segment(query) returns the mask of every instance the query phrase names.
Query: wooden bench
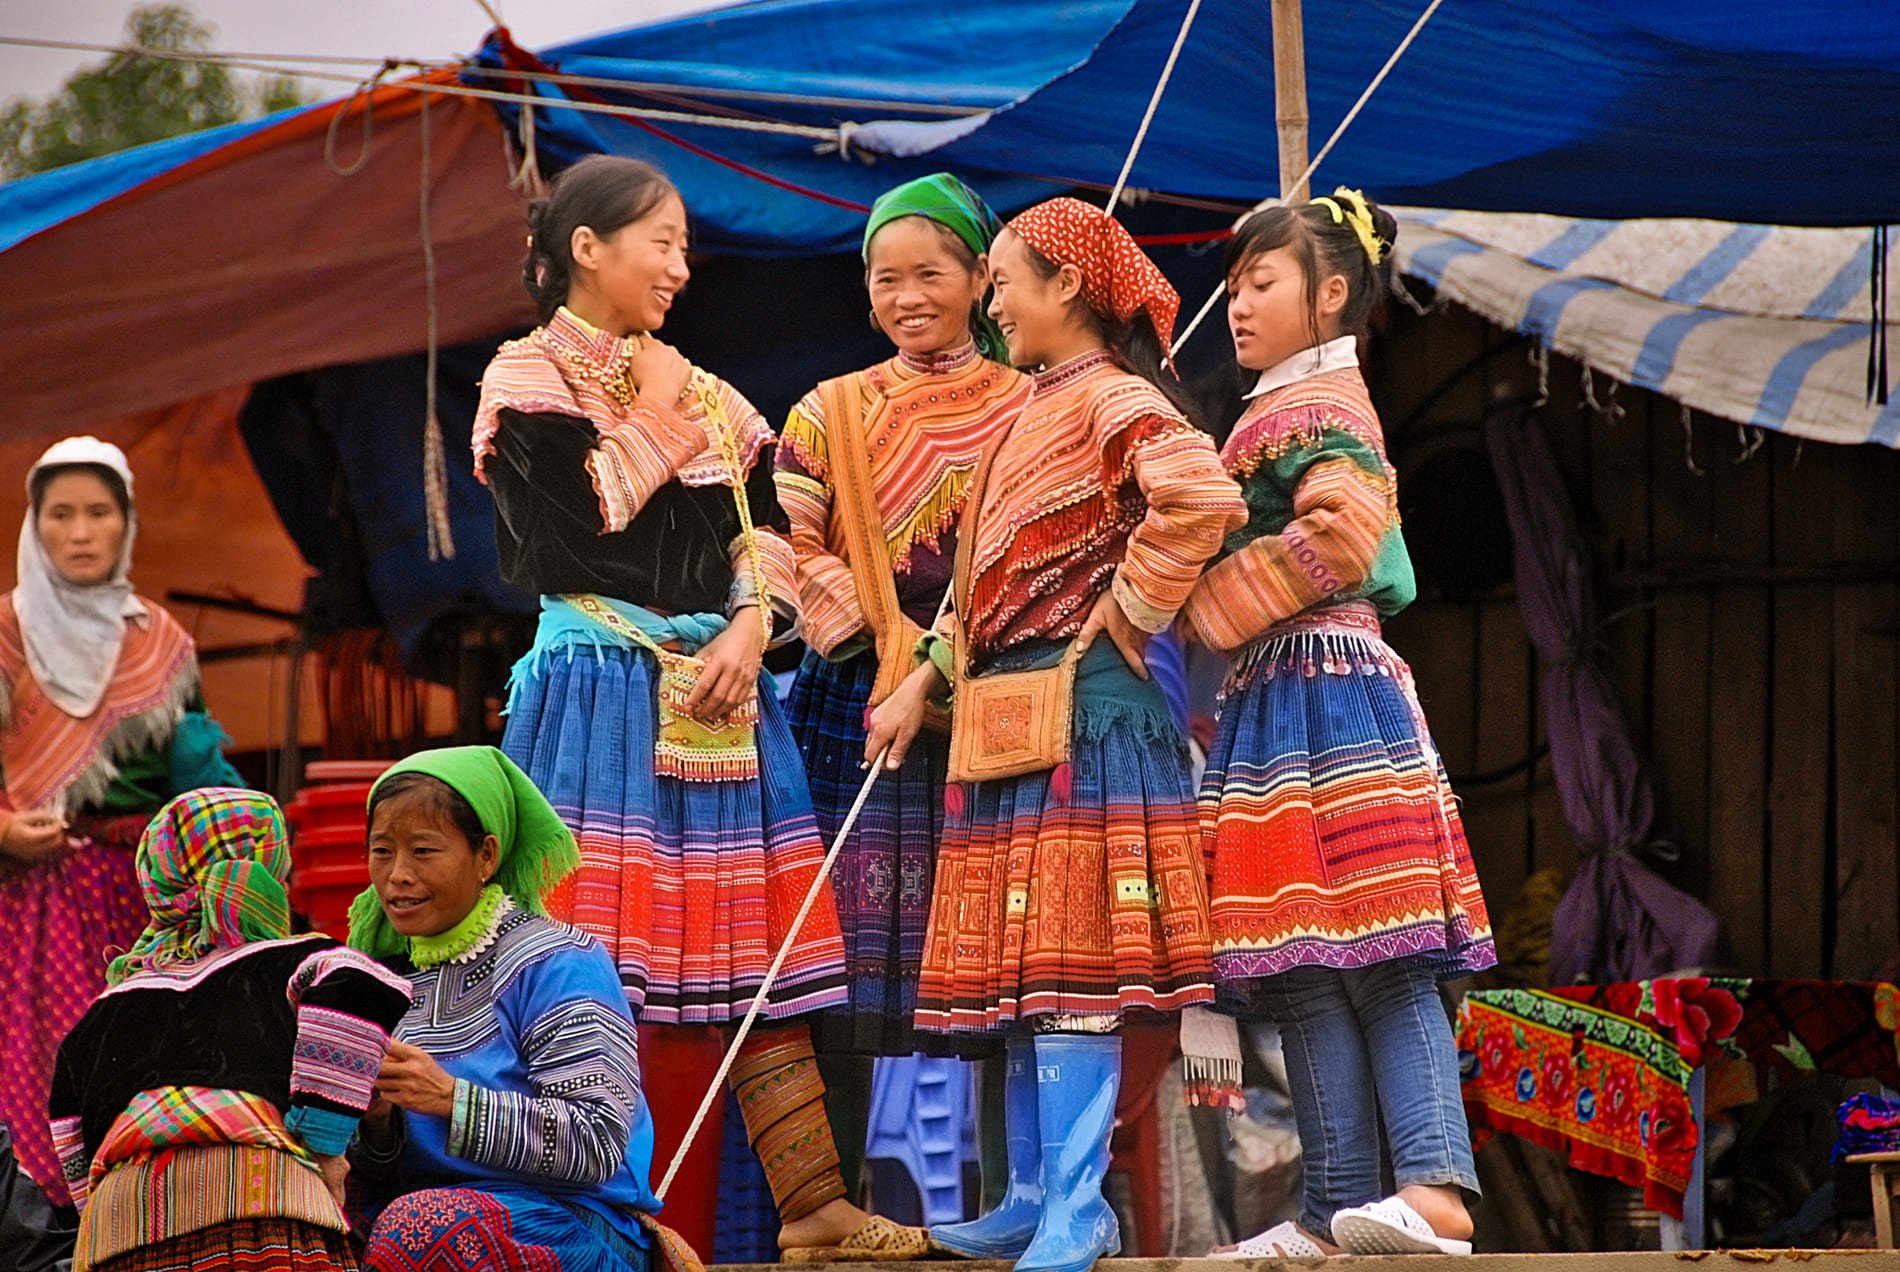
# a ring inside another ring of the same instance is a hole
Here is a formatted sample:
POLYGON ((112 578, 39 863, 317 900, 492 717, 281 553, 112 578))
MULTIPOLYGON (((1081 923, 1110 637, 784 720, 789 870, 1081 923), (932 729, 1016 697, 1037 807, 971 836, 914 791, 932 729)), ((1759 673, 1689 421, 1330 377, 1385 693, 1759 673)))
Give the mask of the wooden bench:
POLYGON ((1900 1226, 1900 1150, 1848 1155, 1845 1162, 1869 1165, 1873 1198, 1873 1209, 1877 1248, 1896 1249, 1896 1228, 1900 1226))

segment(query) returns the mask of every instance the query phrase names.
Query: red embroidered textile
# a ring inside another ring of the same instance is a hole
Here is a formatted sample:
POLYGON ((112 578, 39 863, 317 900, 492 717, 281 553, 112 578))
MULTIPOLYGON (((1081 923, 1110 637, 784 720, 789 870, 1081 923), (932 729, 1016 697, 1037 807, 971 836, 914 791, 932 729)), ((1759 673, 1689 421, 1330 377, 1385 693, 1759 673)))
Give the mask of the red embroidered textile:
POLYGON ((1900 1085, 1900 989, 1885 983, 1682 978, 1557 989, 1479 991, 1466 995, 1457 1034, 1465 1103, 1475 1142, 1508 1131, 1567 1154, 1571 1166, 1644 1188, 1645 1205, 1680 1219, 1698 1135, 1687 1091, 1694 1057, 1710 1069, 1707 1113, 1753 1098, 1755 1071, 1821 1071, 1900 1085))

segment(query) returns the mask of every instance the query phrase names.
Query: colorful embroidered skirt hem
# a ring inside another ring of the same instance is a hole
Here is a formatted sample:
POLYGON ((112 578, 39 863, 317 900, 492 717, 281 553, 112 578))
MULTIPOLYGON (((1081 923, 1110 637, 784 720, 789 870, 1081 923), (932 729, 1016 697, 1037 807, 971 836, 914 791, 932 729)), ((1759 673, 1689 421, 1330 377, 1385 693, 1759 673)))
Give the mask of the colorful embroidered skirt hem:
POLYGON ((1205 867, 1200 848, 1185 745, 1155 684, 1135 678, 1109 641, 1094 646, 1077 673, 1076 722, 1068 771, 960 786, 963 808, 947 816, 918 996, 917 1027, 944 1032, 983 1032, 1036 1016, 1110 1017, 1134 1010, 1169 1012, 1213 999, 1205 867))
POLYGON ((360 1266, 345 1234, 289 1219, 261 1218, 224 1223, 134 1249, 90 1265, 92 1272, 267 1272, 356 1272, 360 1266))
POLYGON ((1294 620, 1243 653, 1223 690, 1219 727, 1200 791, 1203 842, 1213 859, 1214 963, 1223 1006, 1245 1008, 1252 998, 1244 982, 1304 965, 1351 969, 1395 958, 1420 957, 1447 976, 1480 970, 1496 963, 1489 920, 1456 804, 1417 702, 1409 669, 1383 641, 1370 606, 1351 605, 1294 620))
MULTIPOLYGON (((802 765, 768 678, 761 676, 757 737, 761 774, 745 780, 689 781, 655 775, 656 663, 644 650, 570 648, 523 661, 502 746, 541 788, 578 840, 583 864, 549 899, 550 912, 601 940, 615 960, 632 1008, 642 1021, 659 1023, 719 1023, 743 1017, 824 858, 802 765)), ((778 1019, 842 1004, 847 996, 843 948, 832 898, 821 891, 774 984, 765 1015, 778 1019)))

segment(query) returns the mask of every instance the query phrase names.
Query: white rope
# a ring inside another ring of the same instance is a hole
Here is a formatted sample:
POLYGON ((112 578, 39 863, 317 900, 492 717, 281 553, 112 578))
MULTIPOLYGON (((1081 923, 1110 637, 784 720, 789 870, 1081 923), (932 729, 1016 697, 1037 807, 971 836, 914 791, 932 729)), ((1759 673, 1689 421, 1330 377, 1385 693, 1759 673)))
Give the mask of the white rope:
POLYGON ((790 928, 723 1057, 718 1070, 708 1088, 655 1193, 658 1200, 664 1200, 711 1108, 725 1084, 732 1064, 764 1005, 768 994, 821 890, 829 885, 829 874, 873 787, 884 770, 888 746, 873 761, 857 795, 810 887, 790 928))
POLYGON ((1191 0, 1169 54, 1105 207, 1110 215, 1114 214, 1146 135, 1174 69, 1180 53, 1198 11, 1200 0, 1191 0))
MULTIPOLYGON (((544 96, 413 79, 380 85, 417 92, 507 102, 614 116, 727 129, 734 131, 793 136, 818 141, 836 141, 837 126, 817 126, 626 106, 566 98, 554 103, 544 96)), ((215 64, 235 69, 280 73, 283 67, 253 64, 220 55, 134 46, 90 45, 0 37, 0 45, 20 45, 100 51, 127 56, 215 64)), ((359 77, 340 73, 299 70, 300 77, 355 86, 360 94, 366 81, 359 77)), ((393 58, 384 60, 385 67, 414 66, 425 69, 443 69, 440 65, 393 58)))
MULTIPOLYGON (((1422 30, 1444 0, 1431 0, 1428 5, 1334 130, 1326 142, 1300 175, 1282 188, 1278 199, 1264 200, 1249 211, 1258 211, 1284 199, 1307 182, 1422 30)), ((1169 348, 1171 354, 1179 351, 1225 294, 1224 279, 1169 348)))
POLYGON ((0 35, 0 46, 42 48, 211 64, 269 74, 292 74, 312 79, 344 83, 358 83, 357 76, 307 69, 316 66, 370 66, 388 63, 422 69, 457 69, 463 74, 628 92, 664 93, 688 97, 897 112, 948 117, 969 117, 987 113, 989 108, 896 100, 779 92, 770 90, 631 80, 548 71, 486 66, 453 59, 163 49, 137 45, 121 45, 0 35))

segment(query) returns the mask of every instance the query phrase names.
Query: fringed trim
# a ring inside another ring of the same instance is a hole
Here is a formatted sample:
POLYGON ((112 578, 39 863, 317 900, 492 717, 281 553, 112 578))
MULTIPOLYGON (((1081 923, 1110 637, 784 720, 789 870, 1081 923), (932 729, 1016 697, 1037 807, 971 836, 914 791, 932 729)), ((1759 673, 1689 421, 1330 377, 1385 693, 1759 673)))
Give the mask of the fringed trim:
POLYGON ((1131 730, 1145 743, 1170 742, 1185 743, 1173 718, 1165 709, 1158 710, 1146 705, 1104 697, 1086 697, 1078 695, 1075 711, 1074 734, 1080 739, 1093 742, 1102 740, 1111 732, 1131 730))
POLYGON ((951 470, 945 473, 935 488, 894 527, 886 529, 886 540, 893 570, 900 574, 908 573, 910 552, 920 543, 941 541, 945 532, 955 525, 962 511, 973 475, 971 470, 951 470))
POLYGON ((802 402, 789 413, 784 427, 779 436, 780 445, 796 462, 806 475, 829 488, 828 442, 825 434, 809 413, 808 402, 802 402))
POLYGON ((91 761, 55 799, 62 814, 97 805, 120 774, 120 763, 134 755, 147 753, 169 743, 187 706, 201 691, 198 666, 192 660, 174 678, 162 703, 122 720, 111 729, 91 761))
POLYGON ((1331 402, 1301 403, 1271 411, 1254 423, 1237 430, 1224 449, 1222 459, 1229 472, 1239 478, 1251 477, 1263 463, 1276 462, 1292 450, 1320 447, 1327 432, 1343 432, 1366 444, 1385 462, 1384 440, 1377 422, 1356 415, 1331 402))

